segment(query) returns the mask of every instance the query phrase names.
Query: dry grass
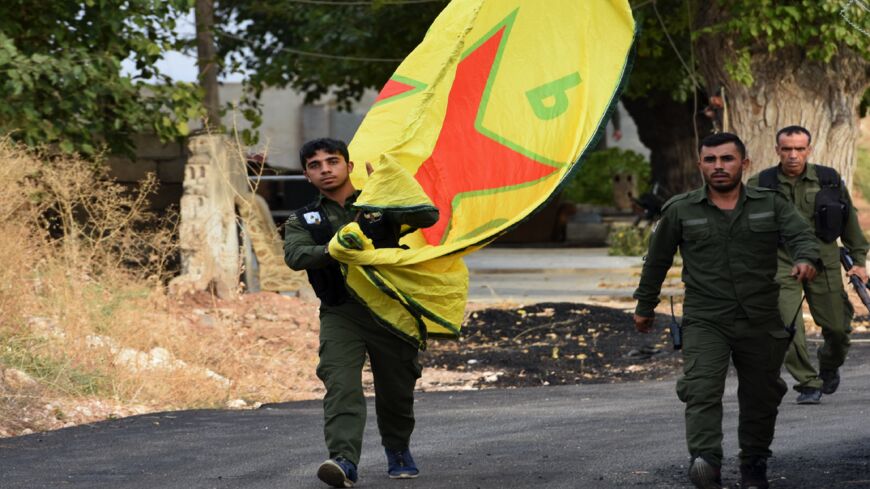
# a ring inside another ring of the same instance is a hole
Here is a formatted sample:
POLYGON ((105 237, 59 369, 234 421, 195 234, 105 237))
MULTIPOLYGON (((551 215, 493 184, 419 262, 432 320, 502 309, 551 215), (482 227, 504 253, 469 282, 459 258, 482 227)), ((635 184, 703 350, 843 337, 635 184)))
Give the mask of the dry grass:
POLYGON ((157 185, 152 177, 143 182, 135 194, 108 179, 100 166, 80 159, 52 157, 0 140, 0 437, 53 428, 97 418, 160 409, 222 406, 233 399, 239 405, 315 396, 320 387, 309 378, 299 379, 298 371, 313 370, 317 351, 316 306, 273 294, 221 302, 209 295, 177 298, 165 295, 166 265, 176 252, 171 222, 157 222, 147 211, 147 195, 157 185))

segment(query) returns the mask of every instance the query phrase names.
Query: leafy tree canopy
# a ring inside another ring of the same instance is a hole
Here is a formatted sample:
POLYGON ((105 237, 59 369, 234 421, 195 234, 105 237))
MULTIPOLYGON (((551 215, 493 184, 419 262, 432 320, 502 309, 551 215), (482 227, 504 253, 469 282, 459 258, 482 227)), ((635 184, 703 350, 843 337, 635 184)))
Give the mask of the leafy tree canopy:
POLYGON ((626 94, 635 98, 653 90, 670 93, 674 100, 682 101, 692 94, 692 77, 700 61, 693 49, 702 36, 717 36, 723 40, 722 48, 732 53, 726 69, 734 79, 750 86, 755 80, 750 65, 751 57, 798 47, 808 59, 826 62, 839 52, 850 50, 870 61, 870 14, 859 0, 820 1, 816 0, 798 0, 786 3, 773 0, 657 0, 653 2, 636 2, 634 13, 641 31, 637 47, 637 59, 626 94))
POLYGON ((224 26, 217 36, 220 51, 226 62, 224 72, 243 68, 250 73, 248 83, 257 95, 265 87, 291 87, 305 93, 308 101, 316 100, 329 91, 333 94, 342 107, 346 108, 368 88, 380 88, 389 78, 402 60, 422 39, 428 27, 449 1, 445 0, 380 0, 370 1, 344 0, 276 0, 252 2, 247 0, 219 0, 215 9, 217 22, 224 26))
POLYGON ((825 1, 811 0, 797 0, 789 2, 781 2, 773 0, 720 0, 701 8, 700 17, 701 28, 697 35, 718 35, 727 40, 728 45, 722 48, 733 50, 735 55, 730 61, 727 70, 734 79, 750 86, 755 80, 749 64, 753 55, 772 53, 791 48, 799 48, 808 59, 827 63, 835 55, 850 51, 860 55, 865 60, 870 60, 870 14, 864 1, 854 0, 825 1))
POLYGON ((132 149, 131 137, 137 133, 154 132, 164 139, 187 135, 187 121, 202 114, 199 90, 195 84, 173 82, 157 70, 155 64, 166 51, 179 48, 183 42, 174 37, 175 18, 192 7, 192 0, 93 0, 75 1, 31 0, 7 0, 0 4, 0 92, 3 102, 0 106, 0 132, 31 145, 54 144, 65 152, 94 153, 105 147, 114 152, 130 153, 132 149), (121 62, 129 58, 135 65, 135 76, 121 75, 121 62))
POLYGON ((682 102, 691 97, 694 89, 692 74, 689 69, 694 67, 691 36, 695 12, 685 0, 658 0, 654 2, 632 2, 639 5, 632 10, 641 35, 637 37, 635 62, 626 88, 625 95, 632 98, 648 97, 651 93, 669 95, 673 100, 682 102))

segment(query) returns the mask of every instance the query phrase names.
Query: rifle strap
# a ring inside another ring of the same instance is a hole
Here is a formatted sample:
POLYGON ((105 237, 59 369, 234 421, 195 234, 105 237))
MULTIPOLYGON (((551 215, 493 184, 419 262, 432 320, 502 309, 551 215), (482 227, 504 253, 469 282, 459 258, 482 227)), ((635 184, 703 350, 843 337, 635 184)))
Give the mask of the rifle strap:
POLYGON ((806 294, 803 294, 801 300, 793 317, 790 323, 786 328, 786 331, 790 334, 789 341, 791 341, 796 333, 796 328, 795 324, 798 317, 802 310, 803 303, 806 299, 806 294))
POLYGON ((768 188, 773 190, 777 190, 779 184, 778 173, 778 166, 774 166, 766 169, 760 172, 758 182, 758 187, 768 188))

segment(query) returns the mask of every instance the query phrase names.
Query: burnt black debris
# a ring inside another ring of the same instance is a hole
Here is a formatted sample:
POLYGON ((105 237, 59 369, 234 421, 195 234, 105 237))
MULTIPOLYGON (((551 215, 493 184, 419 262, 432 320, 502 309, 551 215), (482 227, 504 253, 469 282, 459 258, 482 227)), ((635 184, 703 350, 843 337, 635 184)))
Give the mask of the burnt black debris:
POLYGON ((421 354, 421 362, 426 366, 471 372, 479 375, 475 387, 497 388, 592 383, 607 383, 672 378, 679 374, 682 364, 680 353, 672 351, 667 328, 660 327, 653 333, 642 335, 634 330, 632 314, 621 309, 578 303, 541 303, 513 309, 486 309, 471 313, 464 324, 462 337, 459 341, 431 340, 429 349, 421 354))

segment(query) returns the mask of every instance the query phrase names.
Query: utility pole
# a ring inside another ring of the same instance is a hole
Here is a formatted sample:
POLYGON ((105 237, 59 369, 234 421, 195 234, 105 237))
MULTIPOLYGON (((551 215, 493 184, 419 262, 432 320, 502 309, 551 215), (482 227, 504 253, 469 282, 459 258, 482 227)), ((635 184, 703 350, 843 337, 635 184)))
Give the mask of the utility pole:
POLYGON ((203 103, 207 113, 207 118, 203 124, 203 129, 217 130, 220 125, 220 117, 217 76, 217 56, 214 38, 214 7, 213 0, 196 0, 195 7, 196 33, 199 76, 200 83, 206 93, 203 103))

